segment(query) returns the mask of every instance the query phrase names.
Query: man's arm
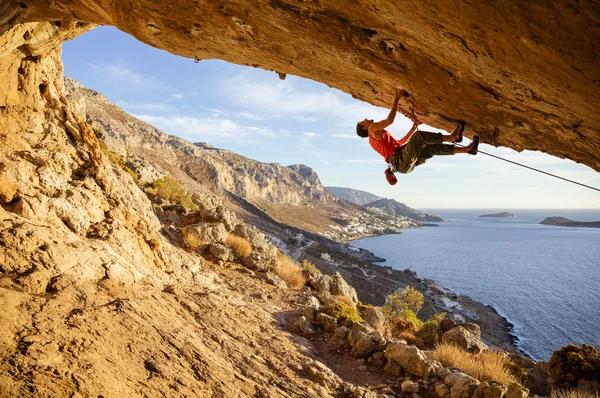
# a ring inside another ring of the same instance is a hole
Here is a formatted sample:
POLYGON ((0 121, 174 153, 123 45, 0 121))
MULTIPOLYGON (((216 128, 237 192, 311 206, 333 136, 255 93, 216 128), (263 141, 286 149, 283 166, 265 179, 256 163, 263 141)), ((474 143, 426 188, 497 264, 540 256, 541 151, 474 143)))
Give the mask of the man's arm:
POLYGON ((399 143, 401 146, 405 144, 416 131, 417 131, 419 124, 418 122, 413 122, 413 125, 409 131, 404 137, 399 140, 399 143))
POLYGON ((400 98, 402 97, 405 92, 404 90, 400 90, 396 88, 394 100, 393 105, 387 118, 378 122, 375 122, 370 125, 368 131, 373 138, 377 140, 381 139, 383 135, 383 130, 394 122, 396 116, 398 103, 400 98))

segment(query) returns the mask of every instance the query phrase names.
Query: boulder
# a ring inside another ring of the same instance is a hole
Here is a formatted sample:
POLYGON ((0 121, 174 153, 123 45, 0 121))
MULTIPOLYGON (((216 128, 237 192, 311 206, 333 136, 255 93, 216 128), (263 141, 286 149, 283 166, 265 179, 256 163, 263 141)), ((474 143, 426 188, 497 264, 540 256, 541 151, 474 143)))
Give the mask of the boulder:
POLYGON ((322 386, 330 389, 335 391, 343 382, 333 371, 323 364, 315 360, 309 359, 302 366, 302 370, 309 375, 310 378, 318 384, 322 386))
POLYGON ((341 326, 337 328, 336 329, 333 337, 336 339, 345 339, 347 335, 347 330, 348 330, 345 326, 341 326))
POLYGON ((363 318, 371 327, 380 332, 384 335, 389 335, 390 331, 389 323, 388 319, 380 307, 370 307, 366 312, 363 318))
POLYGON ((318 314, 317 308, 309 306, 310 307, 305 307, 304 311, 303 312, 303 316, 304 316, 312 322, 316 322, 316 318, 318 314))
POLYGON ((398 376, 402 375, 403 373, 401 366, 395 361, 393 360, 389 360, 384 368, 385 372, 393 375, 398 376))
POLYGON ((251 254, 243 258, 242 263, 248 268, 252 270, 263 272, 268 272, 276 270, 278 260, 275 256, 257 251, 253 251, 251 254))
POLYGON ((502 398, 504 395, 507 389, 504 385, 495 381, 484 381, 477 387, 473 394, 473 398, 502 398))
POLYGON ((336 297, 332 295, 332 294, 325 290, 326 291, 321 291, 317 293, 317 297, 322 304, 325 305, 331 304, 337 302, 337 301, 336 297))
POLYGON ((353 346, 350 355, 355 358, 365 358, 375 351, 376 344, 371 340, 370 336, 365 335, 363 332, 358 332, 360 333, 360 337, 353 346))
POLYGON ((521 385, 518 383, 509 383, 508 387, 505 394, 505 398, 527 398, 529 395, 529 390, 525 388, 521 385))
POLYGON ((389 342, 385 351, 385 355, 388 360, 393 360, 399 364, 402 368, 406 372, 422 378, 428 378, 433 371, 424 354, 415 346, 409 346, 400 342, 389 342))
POLYGON ((335 296, 340 295, 345 296, 351 299, 354 303, 358 303, 358 300, 356 290, 347 283, 339 272, 337 272, 332 276, 330 276, 329 289, 331 294, 335 296))
POLYGON ((234 261, 236 257, 234 251, 230 248, 222 244, 218 243, 211 243, 209 246, 209 250, 212 255, 218 260, 229 261, 234 261))
POLYGON ((459 325, 456 326, 460 326, 470 331, 474 334, 479 338, 480 338, 481 334, 480 326, 476 324, 472 323, 462 323, 459 325))
POLYGON ((539 361, 528 374, 528 377, 531 393, 537 395, 544 396, 548 396, 552 389, 552 380, 549 373, 548 363, 544 361, 539 361))
POLYGON ((449 319, 442 319, 440 322, 440 329, 442 332, 442 333, 446 332, 450 330, 456 326, 456 321, 449 319))
POLYGON ((364 335, 369 335, 373 330, 372 328, 364 324, 360 323, 354 323, 348 335, 348 342, 352 347, 361 337, 361 333, 366 334, 364 335))
POLYGON ((337 327, 337 320, 333 317, 324 313, 318 313, 316 317, 317 324, 322 325, 324 330, 331 333, 335 331, 337 327))
POLYGON ((472 328, 468 329, 462 326, 464 325, 459 325, 444 333, 441 340, 442 342, 447 343, 454 344, 469 352, 479 353, 490 348, 480 340, 479 335, 474 332, 472 328))
POLYGON ((270 252, 271 247, 266 241, 263 233, 245 223, 240 223, 233 229, 231 233, 237 236, 239 236, 247 240, 255 250, 261 250, 265 251, 270 252))
POLYGON ((192 249, 201 250, 208 245, 212 243, 218 243, 223 244, 226 242, 227 232, 223 224, 219 223, 210 223, 208 224, 195 224, 189 225, 181 229, 184 245, 192 249))
POLYGON ((445 396, 450 394, 450 388, 443 383, 438 383, 435 387, 435 391, 437 396, 441 398, 445 397, 445 396))
POLYGON ((463 373, 457 372, 458 373, 453 373, 446 377, 444 381, 447 385, 451 386, 450 390, 451 398, 471 398, 473 394, 478 387, 480 382, 476 379, 463 373))
POLYGON ((231 231, 239 225, 239 221, 234 213, 223 206, 218 206, 212 209, 206 210, 201 210, 200 214, 204 222, 218 222, 222 223, 225 227, 227 231, 231 231))
POLYGON ((305 317, 303 316, 302 315, 294 325, 293 328, 303 334, 307 335, 311 335, 315 333, 316 332, 314 327, 310 321, 305 317))
POLYGON ((270 284, 275 286, 278 287, 285 289, 287 288, 287 286, 286 282, 277 275, 271 272, 267 272, 262 275, 262 278, 270 284))
POLYGON ((418 393, 419 389, 419 383, 411 381, 412 380, 405 380, 405 381, 401 383, 401 389, 403 393, 418 393))

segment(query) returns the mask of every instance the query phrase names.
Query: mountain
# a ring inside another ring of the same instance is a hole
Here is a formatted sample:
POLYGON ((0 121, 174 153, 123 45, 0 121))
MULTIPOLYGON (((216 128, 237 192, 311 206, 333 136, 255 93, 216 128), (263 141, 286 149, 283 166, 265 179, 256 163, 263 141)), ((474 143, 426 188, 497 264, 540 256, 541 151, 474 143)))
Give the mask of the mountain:
POLYGON ((499 212, 501 213, 488 214, 480 215, 479 217, 498 218, 515 218, 517 217, 513 214, 508 212, 499 212))
POLYGON ((392 199, 379 199, 379 200, 365 204, 364 207, 372 209, 375 208, 390 214, 403 216, 421 222, 443 222, 444 220, 440 216, 427 214, 415 209, 413 209, 404 204, 392 199))
POLYGON ((350 202, 360 205, 364 205, 369 203, 383 198, 368 192, 354 189, 350 188, 338 187, 327 186, 325 188, 339 198, 343 199, 350 202))
POLYGON ((569 227, 583 227, 596 228, 600 228, 600 221, 584 222, 578 221, 574 221, 570 219, 564 217, 558 216, 551 217, 547 217, 539 224, 548 225, 560 226, 569 227))

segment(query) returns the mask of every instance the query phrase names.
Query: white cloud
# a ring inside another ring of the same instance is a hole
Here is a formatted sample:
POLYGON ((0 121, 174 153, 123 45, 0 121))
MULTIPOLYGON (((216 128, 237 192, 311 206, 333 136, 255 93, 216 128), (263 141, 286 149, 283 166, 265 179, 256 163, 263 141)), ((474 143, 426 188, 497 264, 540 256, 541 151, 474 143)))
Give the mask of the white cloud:
POLYGON ((250 132, 247 127, 241 126, 230 120, 226 119, 219 119, 212 117, 199 118, 184 116, 169 116, 167 117, 141 114, 134 116, 158 128, 168 134, 179 136, 189 140, 193 142, 199 139, 212 138, 230 138, 237 137, 250 132))
POLYGON ((237 115, 253 120, 257 120, 258 121, 265 120, 265 118, 261 116, 256 115, 251 113, 245 112, 241 112, 237 115))
POLYGON ((127 101, 117 101, 116 104, 120 107, 126 110, 140 110, 156 112, 159 111, 165 112, 169 112, 174 109, 169 105, 161 103, 131 103, 127 101))
POLYGON ((342 160, 342 162, 350 163, 365 164, 374 164, 379 163, 383 164, 385 162, 381 159, 345 159, 347 160, 342 160))
POLYGON ((347 133, 349 134, 333 134, 328 137, 330 137, 346 139, 353 139, 351 140, 358 139, 362 139, 358 136, 359 135, 347 133))
POLYGON ((308 137, 310 138, 319 137, 320 135, 313 132, 304 132, 303 134, 308 137))
POLYGON ((134 71, 130 69, 119 61, 117 61, 110 64, 89 64, 90 68, 95 72, 102 75, 105 79, 114 81, 130 83, 132 85, 143 87, 154 88, 162 86, 162 84, 156 78, 134 71))
POLYGON ((251 132, 257 133, 264 136, 271 137, 275 137, 277 134, 270 129, 268 128, 255 127, 253 126, 248 128, 251 132))
POLYGON ((295 115, 297 116, 293 116, 292 119, 309 122, 317 122, 319 119, 315 117, 311 117, 300 115, 295 115))
POLYGON ((184 95, 182 94, 171 94, 170 97, 171 99, 176 100, 183 99, 184 97, 184 95))

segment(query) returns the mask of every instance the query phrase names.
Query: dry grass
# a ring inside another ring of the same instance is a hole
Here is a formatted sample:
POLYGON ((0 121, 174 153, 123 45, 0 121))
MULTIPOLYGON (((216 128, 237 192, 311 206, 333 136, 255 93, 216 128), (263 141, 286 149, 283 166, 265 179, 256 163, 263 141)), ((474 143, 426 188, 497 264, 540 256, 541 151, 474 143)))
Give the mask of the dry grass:
POLYGON ((288 287, 292 289, 299 289, 303 287, 306 283, 306 279, 303 274, 302 269, 298 264, 293 262, 289 257, 282 255, 277 256, 279 260, 279 264, 276 271, 279 277, 283 279, 288 287))
POLYGON ((336 295, 337 301, 344 303, 350 306, 355 306, 355 303, 348 297, 344 295, 336 295))
POLYGON ((562 390, 552 391, 550 394, 550 398, 600 398, 600 395, 598 391, 592 391, 576 389, 571 390, 566 390, 568 391, 562 390))
POLYGON ((445 343, 441 343, 436 346, 434 353, 436 359, 446 366, 453 366, 458 368, 473 377, 481 381, 490 380, 494 380, 508 386, 509 382, 518 382, 505 366, 508 362, 504 353, 496 351, 486 351, 480 354, 471 354, 454 345, 445 343))
POLYGON ((413 333, 407 332, 401 332, 397 337, 406 341, 408 345, 414 345, 421 349, 424 349, 425 347, 423 339, 414 335, 413 333))
POLYGON ((206 245, 204 241, 202 240, 200 236, 195 233, 191 233, 183 234, 182 241, 184 246, 193 250, 197 250, 205 247, 206 245))
POLYGON ((226 245, 234 250, 237 256, 241 258, 245 257, 251 254, 253 249, 250 243, 245 238, 230 234, 228 234, 226 241, 226 245))

